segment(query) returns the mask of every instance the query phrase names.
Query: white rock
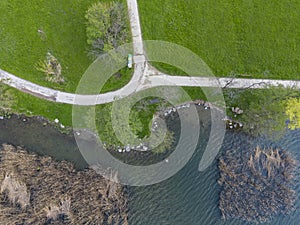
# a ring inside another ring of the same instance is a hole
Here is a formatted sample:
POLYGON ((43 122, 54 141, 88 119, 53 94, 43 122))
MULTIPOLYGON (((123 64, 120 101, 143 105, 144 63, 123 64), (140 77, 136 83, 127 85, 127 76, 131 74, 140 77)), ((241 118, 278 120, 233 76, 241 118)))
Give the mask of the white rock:
POLYGON ((55 123, 59 123, 59 119, 56 118, 54 121, 55 123))

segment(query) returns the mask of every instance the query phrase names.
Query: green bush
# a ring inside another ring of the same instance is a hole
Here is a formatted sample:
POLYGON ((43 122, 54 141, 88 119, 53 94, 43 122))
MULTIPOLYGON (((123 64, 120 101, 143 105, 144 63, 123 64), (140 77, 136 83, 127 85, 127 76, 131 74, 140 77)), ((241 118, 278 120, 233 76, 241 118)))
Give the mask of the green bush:
POLYGON ((86 27, 87 35, 87 43, 91 46, 90 53, 93 56, 97 56, 103 52, 106 52, 114 48, 116 48, 127 41, 129 36, 128 21, 127 13, 125 8, 123 4, 119 2, 103 3, 99 2, 92 5, 87 11, 85 17, 87 20, 87 29, 86 27))
POLYGON ((253 135, 256 136, 260 135, 273 136, 275 131, 279 137, 286 128, 286 122, 288 119, 286 112, 286 100, 292 98, 299 99, 299 93, 296 89, 292 88, 274 87, 271 86, 267 89, 258 90, 250 89, 235 89, 225 90, 224 94, 227 105, 229 107, 228 114, 233 117, 234 113, 231 111, 231 107, 238 107, 244 111, 241 115, 236 115, 235 120, 238 120, 244 124, 244 131, 253 135))
POLYGON ((13 93, 4 85, 0 83, 0 116, 5 115, 12 112, 11 110, 15 103, 15 97, 13 93))

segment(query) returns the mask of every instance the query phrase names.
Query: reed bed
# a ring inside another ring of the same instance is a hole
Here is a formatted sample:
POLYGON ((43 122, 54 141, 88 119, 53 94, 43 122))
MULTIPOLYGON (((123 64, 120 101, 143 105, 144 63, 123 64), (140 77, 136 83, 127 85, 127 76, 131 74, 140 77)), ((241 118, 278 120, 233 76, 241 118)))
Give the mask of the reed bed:
POLYGON ((220 177, 218 182, 222 189, 220 194, 219 207, 221 211, 223 219, 238 218, 246 221, 259 223, 268 221, 278 214, 286 215, 293 211, 295 206, 296 196, 294 189, 296 181, 296 176, 297 162, 289 152, 277 149, 270 149, 266 150, 259 147, 248 151, 227 150, 219 160, 220 177))
MULTIPOLYGON (((1 187, 0 198, 0 218, 1 224, 88 224, 128 224, 127 217, 127 200, 125 196, 123 187, 120 184, 107 180, 91 169, 87 169, 82 171, 76 171, 71 163, 63 161, 58 162, 49 157, 43 157, 31 154, 19 147, 15 147, 10 145, 3 145, 0 155, 1 159, 0 164, 0 183, 1 187)), ((116 179, 117 175, 111 174, 116 179)))

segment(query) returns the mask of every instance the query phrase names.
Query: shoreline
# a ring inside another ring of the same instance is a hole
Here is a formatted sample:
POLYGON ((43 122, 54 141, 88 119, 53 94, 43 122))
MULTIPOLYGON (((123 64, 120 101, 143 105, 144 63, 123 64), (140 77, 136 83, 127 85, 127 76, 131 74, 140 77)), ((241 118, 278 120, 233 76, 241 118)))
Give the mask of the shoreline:
MULTIPOLYGON (((23 114, 14 113, 10 113, 0 117, 0 121, 10 120, 10 119, 14 118, 22 120, 22 122, 26 123, 31 120, 36 120, 43 123, 43 127, 47 127, 55 129, 62 134, 71 136, 80 135, 80 132, 73 130, 73 127, 68 126, 64 126, 59 120, 59 118, 57 118, 52 121, 47 118, 38 115, 30 116, 23 114)), ((167 120, 169 116, 173 116, 178 111, 176 110, 181 110, 185 108, 189 108, 192 103, 197 107, 201 107, 205 110, 215 109, 222 112, 222 109, 209 102, 199 99, 191 101, 184 102, 175 106, 166 108, 162 110, 156 112, 153 117, 151 128, 151 132, 157 131, 158 125, 156 119, 159 117, 164 120, 167 120)), ((107 151, 114 151, 120 153, 128 153, 132 151, 143 152, 150 152, 153 150, 147 145, 147 141, 140 140, 142 141, 139 145, 133 146, 128 145, 111 147, 108 146, 107 151)), ((244 127, 242 123, 231 118, 225 115, 224 121, 226 125, 226 129, 231 130, 240 130, 244 127)), ((104 147, 106 147, 105 144, 104 142, 104 147)))
MULTIPOLYGON (((37 117, 35 118, 40 119, 41 123, 42 122, 44 118, 42 117, 37 117)), ((21 118, 19 118, 19 121, 24 123, 27 124, 21 120, 21 118)), ((120 154, 119 154, 116 152, 114 153, 120 156, 120 154)), ((28 123, 32 122, 30 121, 26 122, 28 123)), ((145 154, 149 154, 147 153, 142 153, 145 154)), ((0 121, 1 123, 1 119, 0 121)), ((49 127, 51 127, 50 125, 49 127)), ((125 155, 127 155, 126 153, 125 155)), ((134 152, 134 154, 135 154, 135 153, 134 152)))
MULTIPOLYGON (((157 116, 163 118, 164 118, 170 115, 174 112, 175 112, 179 109, 185 108, 189 108, 190 106, 190 104, 194 104, 195 106, 199 106, 204 108, 206 110, 214 109, 222 113, 223 110, 219 107, 211 103, 201 99, 196 99, 198 100, 194 100, 182 103, 173 107, 169 107, 164 110, 158 112, 154 114, 155 118, 157 116)), ((225 114, 225 118, 223 120, 226 124, 226 128, 230 130, 239 130, 243 128, 244 127, 243 123, 240 122, 231 118, 226 115, 225 114)))

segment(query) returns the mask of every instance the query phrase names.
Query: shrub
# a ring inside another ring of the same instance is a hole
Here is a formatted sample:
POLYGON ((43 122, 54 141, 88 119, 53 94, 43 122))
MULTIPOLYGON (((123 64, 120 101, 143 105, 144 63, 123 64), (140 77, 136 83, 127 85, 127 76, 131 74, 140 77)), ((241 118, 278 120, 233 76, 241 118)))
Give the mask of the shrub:
POLYGON ((289 128, 293 130, 296 129, 300 128, 300 99, 294 98, 290 98, 286 103, 286 113, 289 118, 289 128))
POLYGON ((15 96, 11 91, 11 90, 7 88, 8 87, 0 83, 0 116, 8 114, 12 112, 12 109, 16 102, 15 97, 15 96))
POLYGON ((127 13, 123 4, 118 2, 104 3, 99 2, 92 5, 87 11, 85 17, 87 20, 87 26, 86 30, 87 34, 87 42, 91 47, 89 54, 93 56, 97 56, 102 53, 110 50, 119 46, 127 41, 129 36, 128 22, 127 13))
POLYGON ((64 81, 64 79, 61 74, 62 70, 61 64, 58 61, 52 54, 48 52, 44 61, 41 61, 37 64, 36 69, 46 74, 46 80, 50 82, 59 83, 63 83, 64 81))

